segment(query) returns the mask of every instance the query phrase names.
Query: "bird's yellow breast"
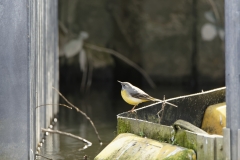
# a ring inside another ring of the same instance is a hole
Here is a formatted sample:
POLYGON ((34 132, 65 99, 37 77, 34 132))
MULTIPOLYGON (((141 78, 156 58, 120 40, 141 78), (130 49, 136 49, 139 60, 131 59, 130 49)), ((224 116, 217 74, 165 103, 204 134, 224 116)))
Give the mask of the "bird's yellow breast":
POLYGON ((148 100, 144 100, 132 97, 128 92, 125 91, 127 90, 121 90, 121 95, 125 102, 126 102, 131 105, 138 105, 140 103, 145 102, 148 100))

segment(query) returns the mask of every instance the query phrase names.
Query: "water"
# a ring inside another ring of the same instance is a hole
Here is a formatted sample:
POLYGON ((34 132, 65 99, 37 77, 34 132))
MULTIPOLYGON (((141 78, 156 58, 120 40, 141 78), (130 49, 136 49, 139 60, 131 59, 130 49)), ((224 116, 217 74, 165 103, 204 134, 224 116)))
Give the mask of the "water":
MULTIPOLYGON (((107 85, 102 83, 99 83, 94 85, 88 93, 81 97, 78 90, 71 92, 64 91, 62 92, 68 99, 71 102, 85 112, 91 118, 95 125, 98 131, 104 145, 100 145, 97 137, 92 126, 87 119, 79 113, 74 110, 69 109, 61 106, 58 117, 58 121, 54 127, 54 128, 64 132, 68 132, 86 139, 91 142, 92 142, 92 146, 86 149, 82 150, 84 146, 84 143, 76 139, 67 136, 56 134, 49 134, 46 138, 46 142, 44 143, 40 154, 52 159, 56 160, 61 159, 67 160, 84 159, 83 157, 87 154, 88 159, 92 160, 97 154, 101 152, 104 147, 113 140, 116 135, 116 126, 117 122, 116 115, 123 112, 130 110, 132 106, 125 103, 122 99, 120 95, 120 84, 116 86, 112 84, 107 85)), ((191 92, 189 89, 182 86, 160 86, 155 89, 151 89, 147 87, 143 89, 148 93, 154 97, 161 99, 164 95, 168 98, 190 94, 191 92)), ((139 107, 149 104, 148 102, 139 105, 139 107)), ((63 103, 62 99, 60 103, 63 103)))
POLYGON ((83 151, 84 143, 76 139, 67 136, 56 134, 49 134, 46 138, 46 142, 44 148, 43 146, 44 152, 44 156, 54 159, 63 159, 67 160, 82 159, 86 154, 88 157, 88 159, 92 159, 111 141, 115 136, 114 130, 116 130, 115 128, 115 124, 111 123, 105 124, 101 124, 101 125, 96 123, 101 138, 103 142, 103 145, 100 145, 92 128, 89 124, 90 123, 80 124, 82 125, 77 124, 73 124, 68 126, 64 125, 60 125, 61 123, 60 121, 57 127, 54 129, 59 128, 59 130, 77 135, 86 139, 92 142, 92 146, 91 146, 84 150, 83 151))

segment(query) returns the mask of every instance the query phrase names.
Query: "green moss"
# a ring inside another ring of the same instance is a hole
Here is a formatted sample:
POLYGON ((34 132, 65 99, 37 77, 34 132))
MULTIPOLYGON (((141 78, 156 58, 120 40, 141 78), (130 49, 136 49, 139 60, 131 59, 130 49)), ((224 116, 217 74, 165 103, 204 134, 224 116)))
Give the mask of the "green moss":
POLYGON ((155 123, 159 123, 159 119, 157 118, 155 114, 147 114, 147 119, 143 119, 149 122, 155 123))
POLYGON ((165 134, 164 134, 161 132, 155 132, 157 133, 153 134, 151 138, 156 140, 160 142, 165 142, 169 143, 170 139, 169 135, 165 134))
POLYGON ((194 137, 188 136, 186 132, 184 131, 178 131, 178 132, 175 136, 175 138, 173 142, 175 142, 172 144, 177 145, 187 148, 192 149, 195 151, 197 150, 197 143, 194 139, 194 137))
POLYGON ((143 131, 140 131, 139 134, 140 137, 145 137, 145 135, 143 131))
POLYGON ((147 137, 161 142, 171 143, 172 142, 171 139, 172 135, 171 134, 171 130, 170 132, 169 128, 163 128, 163 126, 160 130, 155 128, 152 128, 150 133, 152 134, 148 135, 147 136, 147 137))
POLYGON ((187 150, 182 151, 168 157, 163 159, 164 160, 186 160, 190 159, 192 160, 196 160, 196 155, 194 151, 190 149, 185 149, 187 150))
POLYGON ((130 123, 125 121, 121 119, 118 119, 117 132, 118 134, 125 133, 130 133, 131 129, 130 123))

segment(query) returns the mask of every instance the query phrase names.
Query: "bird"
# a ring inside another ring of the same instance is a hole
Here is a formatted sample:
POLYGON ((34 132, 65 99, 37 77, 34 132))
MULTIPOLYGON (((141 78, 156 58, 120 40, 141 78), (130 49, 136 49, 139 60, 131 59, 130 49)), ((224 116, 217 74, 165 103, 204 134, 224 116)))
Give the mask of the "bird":
MULTIPOLYGON (((131 105, 134 105, 132 109, 128 112, 133 112, 135 107, 139 104, 143 102, 152 101, 164 102, 162 100, 155 98, 152 97, 146 93, 142 90, 128 82, 124 82, 118 81, 122 86, 121 93, 121 95, 124 101, 131 105)), ((166 103, 172 106, 177 107, 177 106, 171 103, 164 101, 166 103)))

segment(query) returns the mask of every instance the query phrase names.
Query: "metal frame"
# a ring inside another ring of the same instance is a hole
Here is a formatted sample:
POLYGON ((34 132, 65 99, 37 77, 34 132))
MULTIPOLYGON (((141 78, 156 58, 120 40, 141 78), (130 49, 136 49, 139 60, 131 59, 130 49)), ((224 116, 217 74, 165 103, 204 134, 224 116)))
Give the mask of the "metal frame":
POLYGON ((225 158, 230 160, 235 160, 240 159, 240 149, 239 145, 240 139, 239 133, 240 125, 240 11, 240 0, 225 0, 225 60, 226 72, 225 70, 226 88, 226 100, 227 108, 226 112, 227 118, 227 127, 224 131, 224 142, 226 143, 224 147, 225 154, 225 158))

